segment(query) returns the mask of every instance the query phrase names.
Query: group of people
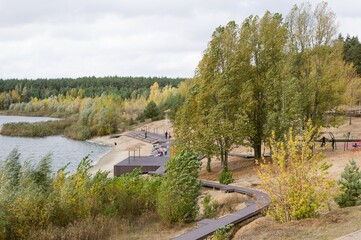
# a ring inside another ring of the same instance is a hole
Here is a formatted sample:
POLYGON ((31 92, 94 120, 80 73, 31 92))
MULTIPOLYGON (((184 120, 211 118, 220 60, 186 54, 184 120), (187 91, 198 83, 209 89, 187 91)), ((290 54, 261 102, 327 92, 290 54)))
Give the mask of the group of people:
POLYGON ((152 155, 155 156, 166 156, 168 152, 168 149, 169 148, 165 147, 159 145, 155 145, 153 149, 152 155))

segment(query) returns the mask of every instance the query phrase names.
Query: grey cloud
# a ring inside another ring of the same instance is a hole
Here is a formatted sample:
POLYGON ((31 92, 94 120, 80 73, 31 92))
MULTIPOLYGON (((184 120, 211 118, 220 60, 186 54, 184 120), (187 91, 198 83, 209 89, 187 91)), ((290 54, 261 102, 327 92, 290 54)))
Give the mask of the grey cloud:
MULTIPOLYGON (((16 77, 20 78, 57 77, 66 77, 118 75, 191 77, 215 28, 232 20, 240 23, 250 15, 261 15, 268 10, 286 15, 294 4, 303 2, 297 1, 274 0, 270 1, 260 0, 133 0, 103 0, 0 0, 0 78, 7 78, 16 77)), ((357 1, 347 0, 342 1, 332 0, 329 5, 339 16, 341 32, 352 31, 355 35, 360 21, 358 12, 360 5, 357 1)), ((320 1, 310 1, 314 6, 320 1)))

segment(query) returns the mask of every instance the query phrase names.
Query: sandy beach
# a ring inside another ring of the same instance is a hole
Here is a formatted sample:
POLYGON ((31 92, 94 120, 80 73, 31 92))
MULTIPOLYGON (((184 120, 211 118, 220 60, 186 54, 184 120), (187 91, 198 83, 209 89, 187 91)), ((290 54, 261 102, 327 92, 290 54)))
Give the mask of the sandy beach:
MULTIPOLYGON (((145 156, 149 156, 153 148, 152 144, 144 142, 140 140, 125 136, 126 132, 118 135, 120 137, 114 138, 107 136, 97 137, 90 140, 90 141, 107 145, 111 147, 111 151, 105 155, 97 162, 94 165, 89 171, 91 173, 96 173, 98 170, 109 171, 109 176, 112 177, 113 175, 113 166, 117 163, 129 157, 129 153, 131 157, 134 155, 134 151, 129 149, 136 148, 135 155, 145 156)), ((147 129, 148 132, 163 134, 167 131, 173 133, 172 125, 169 120, 162 120, 153 122, 140 126, 134 130, 137 131, 147 129)))

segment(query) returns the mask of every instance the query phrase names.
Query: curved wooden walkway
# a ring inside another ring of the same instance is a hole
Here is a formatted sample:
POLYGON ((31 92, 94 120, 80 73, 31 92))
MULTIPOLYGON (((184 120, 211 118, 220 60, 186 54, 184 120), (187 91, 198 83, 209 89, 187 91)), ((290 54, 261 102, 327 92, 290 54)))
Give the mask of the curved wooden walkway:
POLYGON ((204 219, 197 223, 198 227, 194 230, 173 238, 171 239, 180 240, 191 240, 204 239, 212 234, 220 228, 230 224, 236 224, 246 220, 260 213, 264 209, 268 207, 270 203, 270 199, 268 195, 262 192, 252 189, 245 188, 229 185, 225 185, 217 183, 202 180, 203 187, 206 187, 218 189, 227 192, 236 192, 242 194, 248 195, 255 200, 246 202, 246 207, 230 214, 215 220, 211 219, 204 219))
MULTIPOLYGON (((250 196, 252 200, 246 202, 246 207, 218 219, 203 219, 197 223, 198 227, 195 229, 179 236, 171 238, 177 240, 189 240, 204 239, 212 234, 220 228, 230 224, 237 224, 253 217, 269 206, 270 202, 270 199, 268 195, 262 192, 252 189, 245 188, 229 185, 227 185, 201 180, 203 187, 218 189, 225 192, 234 192, 250 196)), ((147 139, 144 136, 144 132, 134 131, 127 134, 127 136, 151 143, 163 141, 166 139, 161 135, 152 133, 148 133, 147 139)), ((161 157, 143 157, 141 162, 140 160, 139 166, 145 167, 149 163, 154 162, 153 158, 157 161, 160 159, 166 159, 161 157)), ((161 164, 152 164, 157 166, 157 174, 165 175, 165 168, 160 166, 166 163, 161 164)), ((125 168, 126 166, 131 164, 124 161, 116 165, 123 164, 125 168)), ((149 171, 150 174, 155 171, 149 171)), ((133 166, 135 163, 131 162, 133 166)))

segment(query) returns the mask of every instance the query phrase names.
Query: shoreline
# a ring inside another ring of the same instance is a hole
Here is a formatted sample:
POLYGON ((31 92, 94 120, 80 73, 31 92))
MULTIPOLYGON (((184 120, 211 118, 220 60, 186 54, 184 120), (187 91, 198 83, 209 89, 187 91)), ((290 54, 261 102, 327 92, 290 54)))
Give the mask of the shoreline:
POLYGON ((109 176, 112 177, 114 173, 113 174, 114 165, 122 161, 130 156, 134 156, 134 151, 127 150, 132 146, 141 146, 139 150, 139 148, 135 151, 136 157, 139 153, 142 156, 147 156, 150 154, 153 147, 151 143, 146 143, 140 140, 125 136, 121 136, 117 138, 110 138, 110 136, 105 136, 103 137, 98 137, 91 139, 92 142, 109 146, 111 147, 110 151, 99 158, 89 170, 90 173, 94 174, 100 170, 105 171, 109 171, 109 176))
MULTIPOLYGON (((111 137, 115 135, 109 135, 100 137, 96 137, 88 140, 90 142, 106 145, 111 147, 110 151, 106 154, 98 159, 94 164, 89 170, 90 173, 95 174, 99 170, 106 171, 110 171, 108 176, 113 177, 114 173, 114 165, 126 159, 130 156, 134 156, 134 151, 132 150, 130 151, 127 149, 136 148, 135 155, 145 156, 149 156, 154 146, 150 143, 147 143, 141 140, 125 136, 121 133, 116 139, 111 137)), ((140 126, 134 130, 139 131, 144 128, 148 128, 150 132, 156 132, 162 135, 166 131, 173 132, 172 124, 167 120, 162 120, 153 122, 140 126)))

